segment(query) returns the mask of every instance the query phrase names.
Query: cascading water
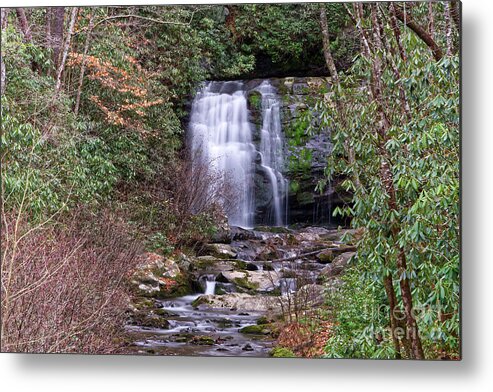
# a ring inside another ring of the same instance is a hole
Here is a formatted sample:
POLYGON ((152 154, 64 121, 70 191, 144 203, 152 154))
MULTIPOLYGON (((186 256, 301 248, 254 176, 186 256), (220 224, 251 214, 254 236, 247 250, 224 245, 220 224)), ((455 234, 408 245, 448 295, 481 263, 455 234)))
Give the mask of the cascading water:
POLYGON ((268 81, 264 81, 258 88, 262 98, 262 123, 260 147, 261 162, 261 166, 267 174, 271 183, 273 198, 273 202, 274 222, 276 226, 284 226, 287 222, 287 193, 288 181, 284 177, 281 172, 284 168, 284 144, 281 131, 280 108, 279 99, 274 88, 268 81))
POLYGON ((253 162, 255 151, 251 136, 251 125, 248 121, 248 113, 246 97, 240 82, 210 82, 198 94, 193 102, 190 125, 192 153, 200 152, 202 158, 201 163, 209 165, 210 169, 216 171, 236 192, 238 199, 234 209, 230 206, 228 213, 229 223, 233 225, 247 228, 253 226, 254 203, 252 186, 253 162))
POLYGON ((279 99, 274 88, 268 81, 264 81, 257 89, 262 98, 262 128, 260 134, 260 144, 257 150, 253 141, 254 126, 248 120, 247 94, 242 82, 210 82, 198 93, 193 102, 189 127, 192 153, 201 155, 201 164, 207 164, 211 170, 217 172, 224 182, 235 190, 236 202, 225 207, 231 225, 250 228, 254 225, 255 207, 254 181, 256 156, 260 153, 260 168, 268 179, 272 194, 271 208, 273 213, 271 223, 280 226, 287 224, 287 180, 283 177, 284 153, 280 115, 279 99))

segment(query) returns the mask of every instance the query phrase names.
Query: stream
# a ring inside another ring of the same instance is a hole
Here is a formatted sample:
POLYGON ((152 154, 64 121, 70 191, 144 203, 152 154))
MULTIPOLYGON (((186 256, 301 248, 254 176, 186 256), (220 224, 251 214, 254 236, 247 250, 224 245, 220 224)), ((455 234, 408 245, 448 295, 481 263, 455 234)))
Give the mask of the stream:
POLYGON ((155 329, 136 326, 128 326, 127 330, 132 337, 136 339, 134 343, 138 352, 148 354, 190 356, 247 356, 266 357, 272 346, 274 339, 263 336, 256 336, 240 333, 240 329, 246 326, 255 325, 257 319, 264 313, 260 312, 237 312, 226 309, 208 309, 202 310, 194 309, 191 304, 202 294, 196 294, 169 300, 164 300, 160 302, 164 311, 168 312, 169 329, 155 329))
POLYGON ((323 275, 330 275, 331 268, 338 262, 331 263, 335 255, 350 255, 353 248, 338 241, 344 232, 322 228, 308 228, 304 230, 281 233, 250 232, 254 235, 246 239, 234 240, 229 244, 210 244, 206 255, 196 257, 188 275, 195 288, 200 292, 175 298, 161 299, 153 298, 144 313, 159 324, 150 324, 137 318, 126 326, 132 352, 142 354, 192 356, 244 356, 267 357, 276 343, 270 324, 286 312, 287 304, 297 302, 297 307, 310 311, 319 307, 323 301, 323 275), (230 259, 219 258, 221 252, 228 252, 230 259), (330 260, 326 260, 319 252, 331 255, 330 260))

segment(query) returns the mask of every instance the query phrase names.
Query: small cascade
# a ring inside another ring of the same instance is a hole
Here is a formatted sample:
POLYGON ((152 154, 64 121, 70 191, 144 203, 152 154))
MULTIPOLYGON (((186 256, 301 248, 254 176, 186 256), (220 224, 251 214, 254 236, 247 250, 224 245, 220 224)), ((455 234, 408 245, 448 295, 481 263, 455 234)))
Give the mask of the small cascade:
POLYGON ((273 223, 277 226, 283 226, 287 224, 287 210, 288 182, 282 173, 284 166, 284 142, 282 136, 280 113, 280 102, 275 89, 268 81, 263 81, 258 88, 262 98, 262 123, 260 147, 261 165, 269 178, 272 190, 273 198, 273 205, 272 205, 274 216, 273 223))
POLYGON ((216 286, 215 275, 204 275, 200 277, 199 281, 201 281, 202 285, 204 288, 204 294, 207 295, 214 295, 216 286))
POLYGON ((213 295, 215 294, 215 290, 216 282, 214 281, 206 281, 206 288, 204 294, 207 295, 213 295))

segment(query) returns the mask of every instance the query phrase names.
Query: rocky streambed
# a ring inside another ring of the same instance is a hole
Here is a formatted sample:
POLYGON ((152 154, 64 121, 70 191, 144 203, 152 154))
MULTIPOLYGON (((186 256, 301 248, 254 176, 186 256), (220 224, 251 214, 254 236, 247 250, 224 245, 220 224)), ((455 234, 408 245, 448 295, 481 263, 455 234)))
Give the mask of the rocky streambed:
POLYGON ((232 229, 222 242, 205 245, 197 255, 178 254, 168 258, 152 253, 141 255, 142 262, 131 278, 134 295, 126 328, 131 343, 128 348, 132 353, 166 355, 213 356, 268 356, 275 345, 279 329, 286 320, 292 318, 298 312, 314 312, 324 304, 326 290, 336 289, 341 282, 338 278, 354 254, 355 248, 351 244, 357 232, 349 230, 331 230, 319 227, 310 227, 298 230, 279 228, 261 227, 255 230, 232 229))

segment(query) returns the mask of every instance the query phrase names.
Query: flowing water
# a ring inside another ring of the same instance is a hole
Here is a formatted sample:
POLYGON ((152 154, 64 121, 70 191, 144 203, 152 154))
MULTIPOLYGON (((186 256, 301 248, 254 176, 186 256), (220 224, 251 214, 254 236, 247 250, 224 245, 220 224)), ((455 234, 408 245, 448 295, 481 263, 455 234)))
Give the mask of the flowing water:
POLYGON ((235 190, 236 202, 226 207, 230 225, 248 228, 254 227, 255 208, 254 177, 256 168, 255 161, 260 154, 260 166, 268 179, 272 194, 271 208, 273 217, 272 224, 282 226, 287 224, 287 182, 282 173, 284 166, 284 144, 282 136, 279 99, 274 88, 268 81, 264 81, 257 89, 261 93, 262 103, 262 126, 260 132, 260 143, 255 144, 253 140, 254 126, 249 120, 247 93, 242 82, 208 82, 197 95, 192 105, 189 133, 191 144, 192 154, 198 154, 201 158, 196 164, 206 164, 212 172, 219 174, 223 181, 235 190))
POLYGON ((133 345, 138 353, 166 355, 207 356, 247 356, 266 357, 273 346, 273 339, 265 336, 255 336, 239 333, 240 329, 247 326, 254 325, 262 313, 258 312, 239 312, 229 309, 199 309, 192 306, 193 302, 202 295, 214 294, 215 281, 207 280, 205 292, 158 302, 161 310, 165 312, 165 316, 169 323, 168 329, 152 328, 132 325, 127 327, 127 331, 134 341, 133 345))
POLYGON ((262 123, 260 147, 261 165, 268 175, 272 189, 273 199, 274 225, 279 226, 284 226, 287 222, 287 213, 288 181, 283 176, 282 171, 284 168, 284 143, 281 132, 280 103, 275 89, 268 81, 264 81, 258 88, 262 98, 262 123))

